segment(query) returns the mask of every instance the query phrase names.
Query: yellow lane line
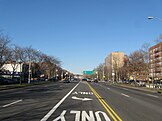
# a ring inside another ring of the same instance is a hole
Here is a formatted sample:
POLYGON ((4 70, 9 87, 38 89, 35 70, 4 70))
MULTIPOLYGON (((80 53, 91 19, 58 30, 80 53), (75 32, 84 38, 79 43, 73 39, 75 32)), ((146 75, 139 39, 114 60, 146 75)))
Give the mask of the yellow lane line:
POLYGON ((87 83, 89 87, 93 92, 100 102, 110 115, 114 121, 117 121, 118 118, 119 121, 123 121, 122 120, 115 112, 104 100, 105 99, 102 99, 100 95, 95 91, 91 85, 87 83))
POLYGON ((90 86, 90 88, 98 99, 102 105, 106 110, 110 116, 111 116, 114 121, 118 121, 117 120, 111 112, 106 106, 107 105, 104 105, 103 101, 102 103, 102 98, 94 91, 96 90, 93 90, 90 86))

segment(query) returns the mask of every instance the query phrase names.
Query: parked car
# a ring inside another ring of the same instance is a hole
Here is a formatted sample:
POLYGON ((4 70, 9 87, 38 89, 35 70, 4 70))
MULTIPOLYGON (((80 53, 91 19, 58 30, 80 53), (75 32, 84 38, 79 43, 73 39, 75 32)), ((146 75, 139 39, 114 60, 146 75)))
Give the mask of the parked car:
POLYGON ((144 81, 142 81, 136 80, 136 84, 139 86, 146 86, 144 81))
POLYGON ((9 78, 0 77, 0 82, 1 86, 3 84, 12 84, 19 83, 18 79, 16 78, 11 79, 9 78))
POLYGON ((70 83, 70 80, 68 79, 66 79, 62 82, 66 83, 70 83))

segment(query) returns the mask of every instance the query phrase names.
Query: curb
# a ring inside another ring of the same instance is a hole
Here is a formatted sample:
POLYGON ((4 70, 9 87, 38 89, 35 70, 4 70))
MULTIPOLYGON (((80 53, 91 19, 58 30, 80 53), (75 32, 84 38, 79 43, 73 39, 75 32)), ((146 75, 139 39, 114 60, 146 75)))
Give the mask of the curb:
POLYGON ((152 90, 144 88, 131 86, 127 85, 114 84, 112 84, 118 86, 125 87, 138 90, 150 92, 158 93, 162 93, 162 92, 161 92, 157 90, 152 90))
POLYGON ((156 92, 162 94, 162 91, 158 91, 156 92))
POLYGON ((18 89, 32 86, 41 85, 45 84, 50 83, 49 80, 48 82, 38 83, 29 84, 23 85, 4 85, 7 87, 0 87, 0 91, 9 90, 14 89, 18 89))

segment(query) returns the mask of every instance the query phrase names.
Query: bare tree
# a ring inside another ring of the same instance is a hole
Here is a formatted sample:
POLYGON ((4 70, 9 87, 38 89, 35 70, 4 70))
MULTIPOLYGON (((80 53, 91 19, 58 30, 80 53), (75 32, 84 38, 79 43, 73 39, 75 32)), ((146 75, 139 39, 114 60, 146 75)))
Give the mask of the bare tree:
POLYGON ((156 43, 156 44, 162 41, 162 34, 160 34, 158 38, 153 41, 156 43))
POLYGON ((21 84, 21 79, 22 67, 22 63, 24 63, 26 58, 24 48, 20 47, 16 45, 14 45, 10 52, 11 56, 10 54, 9 63, 11 64, 13 72, 12 73, 12 78, 14 78, 15 73, 18 68, 20 72, 20 82, 21 84))
POLYGON ((122 81, 123 80, 128 80, 129 78, 129 72, 130 74, 129 69, 129 58, 126 54, 124 58, 124 63, 123 67, 121 67, 119 71, 120 71, 122 81))
POLYGON ((100 81, 102 79, 104 75, 103 74, 104 68, 104 64, 103 63, 99 64, 94 70, 98 73, 96 74, 98 75, 94 74, 99 77, 98 78, 100 81))
POLYGON ((8 36, 0 35, 0 69, 2 69, 2 67, 5 63, 6 62, 7 62, 10 56, 10 50, 9 46, 10 40, 8 36))
MULTIPOLYGON (((148 65, 149 64, 145 62, 145 58, 143 52, 142 52, 138 50, 139 51, 134 51, 134 52, 130 54, 129 59, 130 59, 129 64, 129 70, 132 75, 134 75, 134 79, 136 80, 140 73, 141 76, 142 75, 147 75, 147 71, 148 72, 146 69, 148 68, 146 68, 148 65)), ((146 80, 146 77, 145 78, 146 80)))
POLYGON ((149 61, 149 55, 148 51, 150 46, 150 43, 147 43, 143 44, 140 50, 143 54, 144 56, 144 62, 148 63, 149 61))

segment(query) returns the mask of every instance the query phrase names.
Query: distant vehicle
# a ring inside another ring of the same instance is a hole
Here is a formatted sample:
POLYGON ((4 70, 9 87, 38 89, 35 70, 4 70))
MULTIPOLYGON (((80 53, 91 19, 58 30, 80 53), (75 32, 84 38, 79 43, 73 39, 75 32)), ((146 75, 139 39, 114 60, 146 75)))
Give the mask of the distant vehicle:
POLYGON ((88 79, 87 78, 83 78, 82 81, 88 81, 88 79))
POLYGON ((128 84, 130 84, 130 81, 128 80, 124 80, 123 83, 128 84))
POLYGON ((88 78, 87 82, 92 82, 92 79, 90 78, 88 78))
POLYGON ((62 82, 66 83, 70 83, 70 80, 65 80, 62 82))
POLYGON ((77 78, 71 78, 70 81, 73 82, 78 82, 80 80, 77 78))
POLYGON ((134 83, 134 80, 123 80, 125 81, 121 81, 126 84, 130 84, 134 83))
POLYGON ((98 83, 98 79, 96 77, 95 79, 94 77, 93 82, 98 83))
POLYGON ((140 86, 146 86, 144 81, 142 81, 136 80, 137 85, 140 86))

